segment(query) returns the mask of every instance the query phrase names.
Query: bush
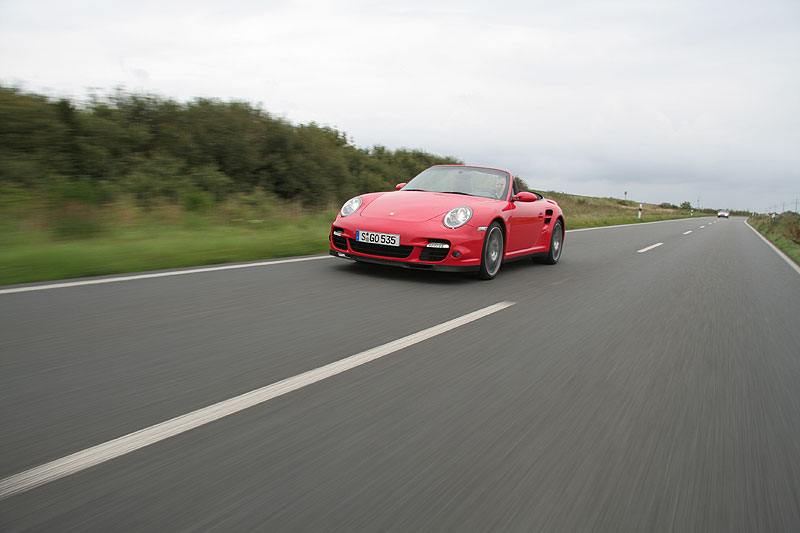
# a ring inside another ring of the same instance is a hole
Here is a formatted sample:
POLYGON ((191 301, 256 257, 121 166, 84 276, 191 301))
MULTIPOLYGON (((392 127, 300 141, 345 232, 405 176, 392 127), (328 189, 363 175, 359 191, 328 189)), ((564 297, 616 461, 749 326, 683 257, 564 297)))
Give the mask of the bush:
POLYGON ((56 208, 60 206, 78 203, 81 204, 98 206, 107 200, 104 196, 102 188, 98 187, 87 178, 73 180, 57 180, 51 186, 51 202, 56 208))
POLYGON ((192 190, 182 195, 182 202, 185 209, 191 212, 207 212, 211 210, 215 203, 213 195, 208 192, 197 190, 192 190))
POLYGON ((150 159, 138 158, 134 163, 134 167, 126 179, 128 189, 142 206, 151 206, 157 198, 163 198, 173 202, 178 199, 179 193, 189 188, 188 178, 182 172, 182 165, 180 161, 170 156, 159 155, 150 159))
POLYGON ((0 210, 3 210, 12 206, 18 206, 23 207, 33 202, 34 196, 29 188, 0 183, 0 210))
POLYGON ((251 194, 246 194, 240 193, 232 195, 220 206, 219 213, 222 219, 227 222, 243 222, 255 219, 269 219, 275 217, 278 202, 277 198, 273 195, 264 191, 257 187, 251 194))
POLYGON ((189 179, 192 184, 213 195, 217 201, 221 201, 227 196, 231 189, 233 182, 230 177, 220 171, 215 167, 211 165, 206 165, 192 171, 189 175, 189 179))
POLYGON ((81 205, 77 203, 65 204, 59 211, 55 211, 49 225, 53 236, 58 239, 82 239, 96 236, 104 231, 105 227, 101 221, 97 212, 86 205, 81 205))

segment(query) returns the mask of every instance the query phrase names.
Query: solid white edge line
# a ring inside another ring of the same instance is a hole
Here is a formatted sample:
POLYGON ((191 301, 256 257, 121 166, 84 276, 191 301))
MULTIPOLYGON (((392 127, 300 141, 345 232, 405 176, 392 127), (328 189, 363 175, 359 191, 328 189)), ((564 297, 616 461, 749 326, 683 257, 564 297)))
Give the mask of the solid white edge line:
POLYGON ((638 249, 637 253, 644 253, 658 247, 664 245, 662 244, 665 244, 660 242, 639 250, 638 249))
POLYGON ((760 238, 771 248, 790 266, 800 275, 800 267, 782 250, 775 245, 765 237, 761 234, 745 220, 744 223, 760 238))
POLYGON ((173 276, 237 269, 267 266, 281 264, 316 260, 330 258, 330 255, 315 256, 250 263, 217 266, 213 267, 197 268, 186 270, 179 270, 146 274, 123 276, 57 283, 42 285, 29 286, 6 289, 0 289, 0 294, 5 294, 36 291, 70 287, 128 281, 173 276))
POLYGON ((512 306, 515 302, 503 301, 385 344, 315 369, 189 413, 36 467, 0 480, 0 500, 70 475, 238 412, 362 365, 512 306))

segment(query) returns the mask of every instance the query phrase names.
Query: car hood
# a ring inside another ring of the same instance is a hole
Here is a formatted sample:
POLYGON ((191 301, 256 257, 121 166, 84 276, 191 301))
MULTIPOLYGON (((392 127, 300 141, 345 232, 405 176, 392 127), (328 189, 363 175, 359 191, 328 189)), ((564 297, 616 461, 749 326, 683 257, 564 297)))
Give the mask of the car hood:
POLYGON ((421 191, 397 191, 384 194, 371 201, 361 212, 361 216, 379 219, 416 222, 429 220, 438 217, 442 217, 453 208, 461 206, 471 206, 474 210, 476 206, 499 201, 493 199, 471 196, 446 193, 440 193, 421 191))

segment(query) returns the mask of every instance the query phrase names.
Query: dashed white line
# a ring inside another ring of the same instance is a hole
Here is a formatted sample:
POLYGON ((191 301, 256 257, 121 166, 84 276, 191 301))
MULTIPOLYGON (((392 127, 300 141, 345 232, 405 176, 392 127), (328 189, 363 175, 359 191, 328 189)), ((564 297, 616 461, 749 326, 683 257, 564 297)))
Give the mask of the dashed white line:
POLYGON ((5 289, 0 289, 0 294, 5 294, 45 290, 78 286, 111 283, 154 278, 175 276, 208 272, 266 266, 289 263, 317 260, 330 258, 330 255, 322 255, 318 256, 313 256, 261 262, 247 263, 181 270, 124 276, 93 279, 70 282, 54 283, 50 284, 29 286, 5 289))
POLYGON ((655 244, 654 244, 645 248, 638 250, 637 253, 644 253, 658 247, 663 245, 665 243, 657 243, 655 244))
POLYGON ((0 480, 0 500, 86 469, 217 420, 362 365, 512 306, 515 302, 503 301, 388 343, 295 376, 132 433, 0 480))
POLYGON ((700 225, 700 229, 705 228, 705 225, 701 226, 700 225))
POLYGON ((689 231, 683 232, 683 235, 687 235, 692 233, 692 230, 687 230, 689 231))

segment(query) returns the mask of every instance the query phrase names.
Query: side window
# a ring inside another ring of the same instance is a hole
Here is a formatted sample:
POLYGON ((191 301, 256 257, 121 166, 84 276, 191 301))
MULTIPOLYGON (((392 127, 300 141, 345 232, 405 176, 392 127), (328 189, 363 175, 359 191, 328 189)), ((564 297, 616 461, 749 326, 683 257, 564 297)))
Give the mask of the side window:
POLYGON ((512 181, 513 183, 512 192, 512 196, 517 194, 521 191, 518 185, 518 178, 514 177, 512 181))

